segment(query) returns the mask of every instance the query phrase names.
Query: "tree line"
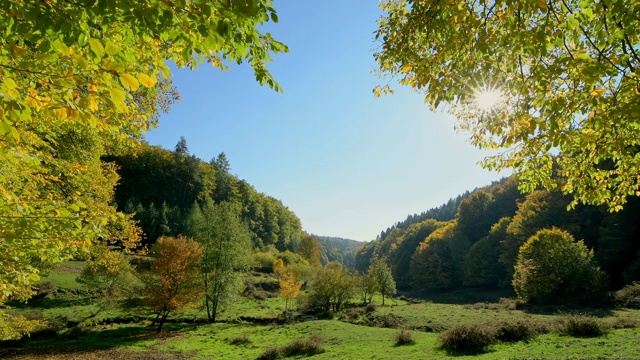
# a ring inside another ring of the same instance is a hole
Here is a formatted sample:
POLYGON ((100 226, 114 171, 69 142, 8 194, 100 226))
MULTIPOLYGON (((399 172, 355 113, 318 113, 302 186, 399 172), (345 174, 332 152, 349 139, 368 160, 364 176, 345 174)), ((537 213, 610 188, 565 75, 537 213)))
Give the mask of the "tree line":
POLYGON ((132 214, 144 234, 141 244, 150 246, 161 236, 175 236, 188 233, 188 217, 194 205, 203 206, 209 203, 233 203, 238 207, 242 220, 249 230, 252 246, 260 248, 272 245, 281 250, 294 249, 302 237, 301 223, 298 217, 278 200, 257 191, 247 182, 230 173, 231 165, 224 152, 206 162, 189 153, 186 140, 183 136, 172 151, 144 143, 136 153, 105 157, 104 160, 117 164, 120 180, 115 188, 114 199, 119 211, 132 214))
MULTIPOLYGON (((527 268, 524 264, 533 261, 522 253, 532 253, 530 242, 534 243, 534 253, 540 253, 535 247, 545 243, 547 238, 555 238, 558 247, 566 240, 578 247, 573 258, 562 258, 562 253, 572 253, 554 248, 546 252, 540 263, 560 262, 565 270, 580 262, 579 258, 589 258, 587 268, 600 269, 584 273, 585 268, 575 270, 584 276, 574 277, 573 281, 599 283, 588 287, 593 290, 611 289, 615 290, 640 278, 640 246, 635 240, 640 235, 638 227, 640 199, 632 196, 623 210, 611 213, 605 206, 580 205, 568 211, 572 198, 557 191, 540 190, 524 195, 518 189, 518 182, 513 176, 498 183, 476 190, 459 203, 455 217, 447 222, 430 218, 411 225, 405 229, 395 227, 385 236, 362 246, 356 253, 356 269, 365 270, 375 257, 381 258, 388 262, 399 289, 420 292, 465 287, 483 286, 488 287, 518 288, 527 268)), ((547 274, 546 283, 548 288, 552 277, 557 275, 547 274)), ((575 289, 573 295, 580 293, 575 289)))

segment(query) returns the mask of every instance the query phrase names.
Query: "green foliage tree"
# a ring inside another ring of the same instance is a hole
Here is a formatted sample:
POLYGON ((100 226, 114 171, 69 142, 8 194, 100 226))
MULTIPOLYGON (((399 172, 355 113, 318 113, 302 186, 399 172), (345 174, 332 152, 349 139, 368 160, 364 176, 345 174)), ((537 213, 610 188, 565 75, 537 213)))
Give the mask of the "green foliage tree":
POLYGON ((122 299, 129 294, 135 279, 133 269, 123 253, 118 250, 110 249, 104 246, 95 246, 92 250, 92 256, 87 260, 87 264, 75 281, 83 285, 90 292, 99 298, 98 309, 94 314, 102 310, 115 305, 122 299))
POLYGON ((514 268, 520 247, 532 236, 538 231, 545 228, 556 227, 564 229, 571 232, 576 232, 577 228, 570 226, 567 220, 566 204, 570 201, 558 192, 552 192, 544 190, 537 190, 527 195, 526 200, 518 205, 518 209, 507 229, 507 233, 501 244, 500 262, 504 265, 506 272, 506 279, 509 283, 513 277, 514 268))
POLYGON ((251 246, 250 235, 240 217, 240 210, 238 204, 227 202, 218 204, 206 203, 202 206, 195 203, 189 217, 189 233, 202 247, 203 251, 201 267, 205 297, 205 305, 209 321, 214 322, 220 311, 233 300, 241 285, 241 280, 237 272, 247 270, 250 264, 251 246))
POLYGON ((190 307, 195 307, 203 294, 200 273, 203 251, 199 244, 193 240, 181 236, 176 238, 168 237, 161 237, 152 248, 152 253, 155 258, 152 263, 150 271, 138 274, 143 286, 140 291, 143 305, 150 307, 157 315, 153 323, 158 323, 157 333, 160 332, 169 314, 173 312, 178 312, 190 307))
POLYGON ((446 288, 461 284, 461 267, 464 256, 471 246, 467 238, 457 227, 457 223, 455 220, 448 223, 443 227, 436 230, 427 237, 420 245, 412 257, 410 267, 411 275, 413 280, 412 289, 418 291, 423 291, 431 289, 446 288))
POLYGON ((110 204, 113 186, 117 181, 114 165, 100 162, 100 156, 109 152, 120 153, 136 145, 143 133, 157 123, 157 111, 173 99, 169 79, 169 63, 193 69, 205 61, 224 70, 229 62, 249 62, 259 83, 281 90, 265 67, 273 54, 287 51, 287 47, 258 29, 266 22, 279 20, 270 0, 196 1, 174 1, 148 0, 130 2, 99 0, 29 2, 2 0, 0 4, 0 30, 3 40, 0 44, 0 211, 0 263, 0 301, 11 295, 29 296, 29 283, 38 279, 38 268, 32 265, 31 259, 54 263, 67 259, 99 238, 122 241, 136 241, 138 237, 134 230, 108 234, 108 223, 117 223, 112 228, 134 227, 128 218, 118 214, 110 204))
MULTIPOLYGON (((382 43, 375 56, 381 72, 398 78, 400 83, 424 93, 425 99, 434 109, 443 103, 458 119, 458 129, 469 132, 472 144, 484 148, 506 150, 485 159, 484 166, 491 169, 514 168, 519 174, 521 188, 531 192, 539 185, 573 195, 572 207, 579 203, 606 204, 610 210, 621 210, 629 195, 640 195, 640 181, 638 177, 640 136, 640 17, 640 4, 623 0, 507 1, 445 1, 385 0, 380 5, 385 14, 380 20, 376 38, 382 43), (492 87, 502 95, 501 103, 489 109, 483 109, 475 104, 490 92, 492 87)), ((389 90, 388 86, 374 89, 378 95, 389 90)))
POLYGON ((510 217, 504 217, 493 225, 488 235, 473 244, 464 259, 463 268, 463 285, 468 286, 496 286, 501 285, 505 275, 505 268, 499 261, 499 257, 501 253, 501 243, 506 237, 507 228, 511 221, 510 217))
POLYGON ((317 274, 310 287, 309 300, 309 307, 316 310, 325 311, 331 310, 338 311, 354 296, 357 289, 358 278, 341 264, 336 262, 331 262, 323 267, 317 274))
POLYGON ((378 258, 374 258, 369 268, 368 273, 372 275, 378 285, 377 288, 380 293, 382 297, 382 307, 385 303, 385 297, 393 296, 396 292, 396 284, 393 278, 391 270, 387 263, 382 259, 378 258))
POLYGON ((399 289, 409 290, 412 280, 410 272, 410 262, 413 255, 421 242, 434 231, 445 224, 430 218, 423 221, 409 226, 397 243, 397 245, 392 248, 388 257, 393 275, 399 289))
POLYGON ((297 247, 296 252, 308 260, 310 265, 314 267, 321 267, 320 254, 320 246, 318 242, 314 237, 310 235, 305 235, 300 241, 297 247))
POLYGON ((492 193, 481 189, 474 192, 460 203, 456 217, 459 230, 473 243, 477 241, 488 233, 495 219, 490 216, 489 211, 494 200, 492 193))
POLYGON ((363 305, 370 304, 372 301, 374 295, 379 292, 379 283, 372 271, 367 271, 367 272, 357 277, 358 283, 357 288, 361 298, 363 305))
POLYGON ((593 252, 588 249, 582 241, 575 242, 572 235, 568 232, 555 228, 540 230, 525 243, 520 249, 513 279, 513 286, 519 298, 531 303, 549 303, 560 302, 574 296, 592 294, 603 289, 605 277, 593 260, 593 252))

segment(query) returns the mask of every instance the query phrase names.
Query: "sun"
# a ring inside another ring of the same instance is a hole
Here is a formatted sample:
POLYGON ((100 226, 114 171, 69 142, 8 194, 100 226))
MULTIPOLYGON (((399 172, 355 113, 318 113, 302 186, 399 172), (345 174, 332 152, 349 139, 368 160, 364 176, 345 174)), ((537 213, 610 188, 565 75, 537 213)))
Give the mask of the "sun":
POLYGON ((485 85, 474 90, 473 102, 478 109, 484 111, 490 111, 500 104, 504 102, 505 98, 503 93, 498 89, 494 87, 485 85))

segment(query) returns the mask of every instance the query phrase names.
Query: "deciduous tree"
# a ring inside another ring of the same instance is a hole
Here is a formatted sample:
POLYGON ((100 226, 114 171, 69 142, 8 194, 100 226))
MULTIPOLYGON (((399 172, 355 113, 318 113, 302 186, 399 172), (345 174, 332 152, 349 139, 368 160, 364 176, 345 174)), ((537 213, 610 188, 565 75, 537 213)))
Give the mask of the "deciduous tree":
POLYGON ((588 295, 603 289, 605 274, 599 270, 593 259, 593 252, 588 249, 582 241, 575 242, 572 235, 565 231, 555 228, 540 230, 521 247, 516 265, 513 280, 514 289, 520 298, 530 303, 550 303, 562 301, 573 296, 588 295))
POLYGON ((392 273, 390 268, 387 264, 384 259, 374 258, 369 268, 368 273, 372 274, 373 277, 378 284, 377 289, 380 293, 382 297, 382 307, 385 303, 385 297, 391 296, 396 293, 396 284, 393 278, 392 273))
POLYGON ((114 223, 116 228, 134 228, 128 218, 117 213, 110 204, 113 186, 117 181, 114 165, 99 162, 101 155, 126 151, 136 144, 144 132, 156 124, 158 112, 175 99, 169 80, 169 63, 194 68, 205 62, 225 70, 228 63, 248 61, 254 70, 257 82, 281 90, 265 67, 273 54, 288 51, 284 45, 257 29, 266 22, 279 20, 270 0, 194 1, 164 1, 158 0, 124 1, 90 0, 70 1, 54 0, 42 2, 2 0, 0 4, 0 111, 0 229, 0 283, 1 301, 13 294, 28 296, 30 283, 38 279, 38 269, 30 259, 54 263, 65 260, 97 239, 136 241, 138 235, 131 231, 107 234, 107 224, 114 223))
MULTIPOLYGON (((382 44, 375 55, 380 71, 423 93, 433 110, 442 104, 458 118, 457 128, 470 134, 471 143, 482 148, 505 150, 485 159, 484 166, 493 169, 514 168, 520 175, 520 187, 530 192, 540 185, 550 189, 559 189, 573 196, 572 207, 579 203, 607 204, 610 210, 620 210, 629 195, 640 195, 640 156, 640 3, 621 0, 567 0, 477 1, 385 0, 380 5, 385 14, 380 20, 376 37, 382 44)), ((388 85, 374 89, 379 94, 389 91, 388 85)))
POLYGON ((310 265, 314 267, 321 267, 320 256, 320 246, 318 242, 314 237, 310 235, 305 235, 300 241, 297 247, 296 252, 301 255, 308 260, 310 265))
POLYGON ((249 266, 250 262, 251 242, 250 235, 240 217, 240 209, 237 203, 224 202, 217 205, 209 202, 201 206, 195 203, 191 212, 189 222, 189 234, 195 238, 202 246, 203 252, 201 267, 205 295, 205 304, 209 321, 215 322, 218 314, 224 307, 232 301, 241 284, 238 272, 246 270, 249 266))
POLYGON ((158 334, 162 329, 163 325, 170 313, 180 311, 186 308, 197 306, 200 299, 204 293, 202 287, 202 280, 200 273, 203 250, 199 244, 191 239, 180 236, 176 238, 160 237, 152 249, 152 254, 155 258, 151 266, 151 271, 141 273, 139 277, 143 284, 141 291, 144 305, 152 309, 157 315, 154 323, 158 323, 158 334))

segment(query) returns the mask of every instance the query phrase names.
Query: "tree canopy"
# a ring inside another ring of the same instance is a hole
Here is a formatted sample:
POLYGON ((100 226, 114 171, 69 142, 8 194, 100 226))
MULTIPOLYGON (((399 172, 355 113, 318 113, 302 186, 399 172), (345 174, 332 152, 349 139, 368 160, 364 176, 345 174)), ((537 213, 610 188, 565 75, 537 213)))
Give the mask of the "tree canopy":
POLYGON ((0 229, 0 260, 3 264, 0 274, 0 289, 2 299, 12 294, 27 294, 29 283, 38 279, 38 268, 33 261, 60 262, 98 238, 133 242, 139 237, 130 221, 110 206, 112 191, 117 178, 113 165, 102 163, 99 156, 109 153, 121 153, 135 145, 145 130, 155 126, 159 109, 164 110, 175 98, 169 78, 169 61, 180 67, 194 68, 206 62, 225 70, 229 62, 241 63, 246 60, 253 68, 258 82, 280 90, 265 66, 274 54, 288 51, 286 46, 257 29, 266 22, 279 20, 270 0, 193 1, 177 0, 110 1, 106 0, 52 1, 38 2, 0 0, 0 112, 0 229))
MULTIPOLYGON (((640 156, 640 3, 621 0, 577 0, 471 1, 384 0, 380 5, 385 14, 380 20, 376 38, 382 43, 375 56, 381 73, 392 77, 424 94, 425 100, 434 110, 442 104, 458 118, 457 128, 470 134, 470 142, 482 148, 504 150, 485 159, 483 165, 491 169, 514 168, 520 175, 520 188, 530 191, 540 185, 574 195, 572 204, 607 204, 610 210, 620 210, 630 195, 640 195, 640 156), (496 101, 495 107, 477 103, 489 100, 496 101)), ((386 84, 373 90, 377 94, 391 92, 386 84)))

